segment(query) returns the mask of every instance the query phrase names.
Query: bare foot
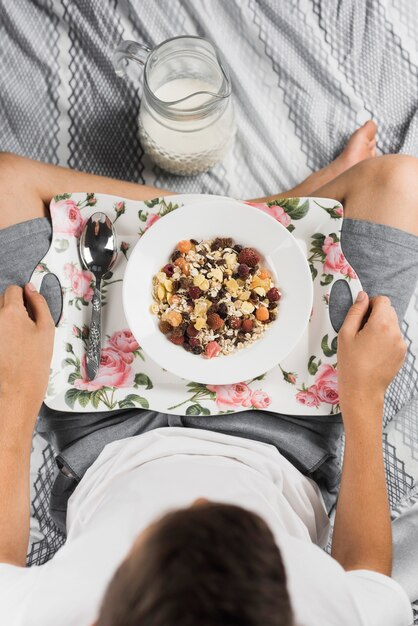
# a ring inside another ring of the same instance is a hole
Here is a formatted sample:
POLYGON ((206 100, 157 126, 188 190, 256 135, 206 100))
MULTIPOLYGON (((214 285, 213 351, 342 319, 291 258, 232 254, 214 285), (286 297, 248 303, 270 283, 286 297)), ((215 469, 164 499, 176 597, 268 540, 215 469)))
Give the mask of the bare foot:
POLYGON ((317 172, 313 173, 300 184, 286 192, 266 198, 261 198, 257 200, 258 202, 272 200, 285 197, 298 196, 305 196, 309 195, 338 176, 346 170, 363 160, 376 156, 376 134, 377 128, 375 123, 371 119, 352 134, 346 146, 341 154, 327 166, 317 172))
POLYGON ((377 128, 375 123, 371 119, 352 134, 346 146, 341 154, 327 166, 311 175, 296 188, 300 191, 303 190, 304 194, 308 194, 329 182, 354 165, 363 160, 376 156, 376 134, 377 128))

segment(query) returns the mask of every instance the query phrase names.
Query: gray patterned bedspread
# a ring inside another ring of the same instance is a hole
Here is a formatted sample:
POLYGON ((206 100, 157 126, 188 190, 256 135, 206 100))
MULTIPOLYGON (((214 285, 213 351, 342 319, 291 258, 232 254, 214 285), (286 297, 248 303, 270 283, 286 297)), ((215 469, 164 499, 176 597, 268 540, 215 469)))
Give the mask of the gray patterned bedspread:
MULTIPOLYGON (((418 156, 418 7, 415 0, 20 0, 0 0, 0 150, 16 152, 43 161, 186 192, 207 192, 242 197, 254 197, 289 188, 313 170, 322 167, 339 153, 352 130, 371 116, 378 122, 378 148, 381 153, 405 152, 418 156), (222 50, 230 66, 239 131, 232 155, 208 173, 191 178, 178 178, 162 172, 144 156, 137 134, 137 117, 142 89, 115 76, 111 64, 112 49, 122 38, 135 39, 152 47, 166 38, 181 34, 198 34, 212 39, 222 50)), ((410 350, 404 366, 386 394, 384 446, 389 490, 399 548, 397 568, 414 598, 418 599, 418 560, 408 563, 408 541, 418 546, 418 362, 418 290, 412 300, 402 327, 410 350), (398 524, 407 518, 408 525, 398 524)), ((28 564, 41 563, 50 558, 63 540, 48 518, 47 503, 53 467, 53 451, 35 436, 33 455, 32 531, 28 564)))

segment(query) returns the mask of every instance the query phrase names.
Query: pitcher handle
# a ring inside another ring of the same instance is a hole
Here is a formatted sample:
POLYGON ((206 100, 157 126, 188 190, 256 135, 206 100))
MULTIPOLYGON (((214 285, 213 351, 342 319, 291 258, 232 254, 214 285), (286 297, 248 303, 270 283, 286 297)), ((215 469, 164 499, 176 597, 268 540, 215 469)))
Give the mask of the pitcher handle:
POLYGON ((149 47, 131 40, 123 40, 116 48, 113 54, 112 61, 116 74, 120 77, 127 78, 126 68, 128 60, 135 61, 144 67, 148 54, 152 51, 149 47))

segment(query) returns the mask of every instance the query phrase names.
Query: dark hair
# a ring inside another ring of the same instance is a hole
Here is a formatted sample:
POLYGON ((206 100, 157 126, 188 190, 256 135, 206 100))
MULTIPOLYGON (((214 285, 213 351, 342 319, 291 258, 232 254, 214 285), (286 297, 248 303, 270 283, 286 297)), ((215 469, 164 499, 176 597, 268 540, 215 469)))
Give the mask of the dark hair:
POLYGON ((270 530, 264 521, 253 513, 236 506, 213 503, 207 503, 171 513, 162 518, 147 534, 117 570, 105 594, 96 626, 291 626, 293 622, 290 600, 286 585, 286 575, 281 556, 270 530))

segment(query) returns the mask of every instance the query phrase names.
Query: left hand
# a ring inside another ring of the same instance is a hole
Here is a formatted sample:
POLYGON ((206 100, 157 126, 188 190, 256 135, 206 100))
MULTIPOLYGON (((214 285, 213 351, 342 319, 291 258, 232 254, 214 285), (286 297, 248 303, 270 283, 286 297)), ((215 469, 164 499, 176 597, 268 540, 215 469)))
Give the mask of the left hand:
POLYGON ((14 285, 7 288, 4 293, 0 295, 0 401, 14 405, 19 409, 36 413, 41 405, 46 391, 52 354, 54 335, 54 323, 47 304, 43 296, 29 283, 23 289, 14 285))

